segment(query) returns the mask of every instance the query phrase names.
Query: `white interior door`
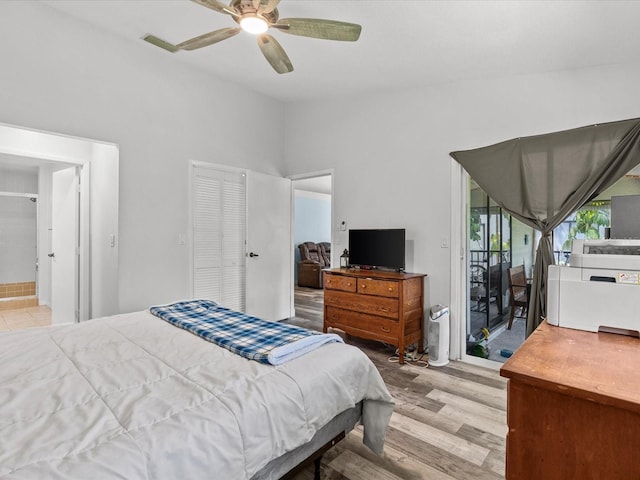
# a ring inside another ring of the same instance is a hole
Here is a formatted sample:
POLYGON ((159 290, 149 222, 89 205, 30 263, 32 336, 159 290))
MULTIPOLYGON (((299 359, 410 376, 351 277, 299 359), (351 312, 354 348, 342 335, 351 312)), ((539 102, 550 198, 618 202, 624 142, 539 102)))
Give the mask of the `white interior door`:
POLYGON ((291 316, 292 272, 291 266, 292 258, 291 229, 291 180, 249 171, 247 177, 247 252, 246 313, 268 320, 282 320, 291 316))
POLYGON ((245 217, 246 213, 245 200, 245 172, 219 170, 207 167, 194 167, 192 172, 193 278, 193 297, 213 300, 231 309, 241 311, 245 311, 245 217))
POLYGON ((77 283, 78 267, 78 259, 77 254, 78 236, 79 198, 78 182, 79 177, 75 166, 67 169, 53 172, 52 179, 51 251, 48 256, 51 260, 52 290, 52 324, 71 323, 77 321, 78 309, 78 287, 77 283))

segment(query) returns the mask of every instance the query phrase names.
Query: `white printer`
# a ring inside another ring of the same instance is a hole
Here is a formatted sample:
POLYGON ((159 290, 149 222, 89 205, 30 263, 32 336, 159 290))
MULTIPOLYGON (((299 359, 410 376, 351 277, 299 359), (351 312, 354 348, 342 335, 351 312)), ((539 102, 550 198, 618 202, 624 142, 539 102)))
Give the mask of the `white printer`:
POLYGON ((640 335, 640 240, 574 240, 568 266, 550 266, 548 271, 547 294, 547 322, 554 325, 595 332, 606 331, 635 335, 640 335))

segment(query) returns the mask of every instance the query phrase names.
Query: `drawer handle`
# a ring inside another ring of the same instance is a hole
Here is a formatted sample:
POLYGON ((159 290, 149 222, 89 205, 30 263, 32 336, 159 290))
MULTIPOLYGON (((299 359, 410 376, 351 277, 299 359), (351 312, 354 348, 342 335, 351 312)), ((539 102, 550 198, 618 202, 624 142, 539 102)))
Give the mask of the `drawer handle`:
POLYGON ((386 313, 390 312, 390 309, 389 308, 379 307, 378 310, 382 312, 386 312, 386 313))
POLYGON ((349 283, 348 281, 347 286, 351 286, 352 285, 350 281, 349 283))
POLYGON ((361 286, 364 290, 366 288, 366 284, 361 284, 361 286))
POLYGON ((390 328, 389 328, 382 326, 381 325, 381 330, 386 333, 390 333, 390 328))
POLYGON ((392 289, 394 288, 390 287, 387 289, 391 292, 394 290, 392 289))

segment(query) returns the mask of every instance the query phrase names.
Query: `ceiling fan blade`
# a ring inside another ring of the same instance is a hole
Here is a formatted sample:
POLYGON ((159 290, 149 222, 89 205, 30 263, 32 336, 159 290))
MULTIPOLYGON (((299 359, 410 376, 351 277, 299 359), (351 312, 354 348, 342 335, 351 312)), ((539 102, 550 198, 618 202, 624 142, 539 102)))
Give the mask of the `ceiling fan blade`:
POLYGON ((172 44, 153 35, 147 33, 142 39, 147 42, 164 49, 172 53, 174 53, 179 50, 177 46, 172 44))
POLYGON ((262 53, 277 73, 281 74, 293 71, 293 67, 287 55, 284 50, 275 38, 267 34, 258 35, 257 41, 262 53))
POLYGON ((357 24, 323 19, 290 18, 288 19, 282 19, 272 26, 285 33, 300 36, 322 39, 344 41, 357 41, 361 32, 361 26, 357 24))
POLYGON ((237 27, 236 28, 228 27, 204 34, 194 38, 185 41, 176 45, 177 49, 188 50, 193 50, 217 43, 238 34, 241 30, 241 28, 237 27))
POLYGON ((227 14, 238 17, 239 15, 234 9, 229 6, 222 3, 216 0, 191 0, 194 2, 201 5, 221 13, 227 14))
POLYGON ((276 9, 276 8, 281 0, 253 0, 253 4, 259 14, 269 13, 276 9))

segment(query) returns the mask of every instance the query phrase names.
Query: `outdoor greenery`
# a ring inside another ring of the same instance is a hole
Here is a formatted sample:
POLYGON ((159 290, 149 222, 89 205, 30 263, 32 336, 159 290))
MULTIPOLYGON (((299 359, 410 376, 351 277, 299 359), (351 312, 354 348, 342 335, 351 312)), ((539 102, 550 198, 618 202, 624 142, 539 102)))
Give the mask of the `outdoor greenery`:
POLYGON ((481 227, 481 223, 480 214, 472 211, 470 217, 470 228, 469 239, 472 241, 481 241, 480 231, 481 227))
POLYGON ((608 208, 603 208, 604 202, 592 203, 589 207, 577 211, 575 217, 575 225, 571 226, 567 239, 563 245, 563 250, 567 251, 571 249, 572 241, 577 238, 582 238, 591 240, 601 238, 600 228, 609 227, 610 217, 608 208))
MULTIPOLYGON (((482 248, 483 242, 481 234, 481 226, 483 225, 481 216, 478 212, 472 211, 470 215, 469 237, 470 241, 479 243, 479 248, 482 248)), ((510 241, 508 238, 503 242, 501 242, 501 237, 500 232, 495 232, 490 235, 489 240, 490 244, 488 249, 495 254, 499 251, 508 252, 510 248, 510 241)), ((508 222, 508 215, 504 215, 508 222)))
POLYGON ((501 236, 499 232, 497 232, 490 235, 490 251, 497 251, 501 250, 504 252, 508 252, 510 248, 510 243, 509 239, 502 242, 502 246, 500 245, 501 241, 501 236))

